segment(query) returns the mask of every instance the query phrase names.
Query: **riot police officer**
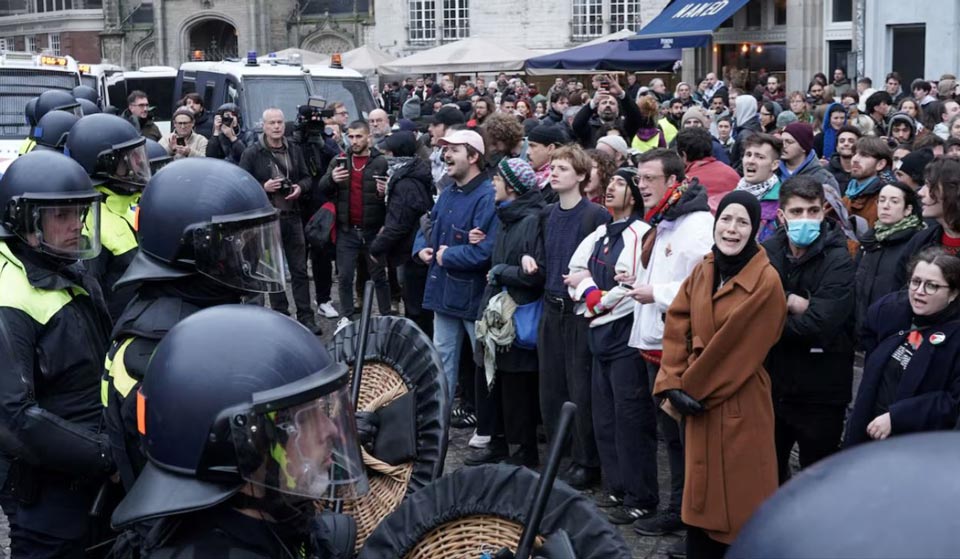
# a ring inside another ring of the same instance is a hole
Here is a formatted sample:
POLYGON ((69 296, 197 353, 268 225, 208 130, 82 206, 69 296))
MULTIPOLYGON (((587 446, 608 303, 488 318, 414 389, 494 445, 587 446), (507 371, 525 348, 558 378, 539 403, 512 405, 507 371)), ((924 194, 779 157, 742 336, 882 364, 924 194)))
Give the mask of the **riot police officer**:
POLYGON ((105 388, 102 393, 107 427, 119 473, 125 489, 129 490, 146 461, 139 448, 136 417, 136 388, 146 375, 147 363, 161 339, 177 323, 191 314, 211 306, 240 302, 245 294, 277 292, 285 289, 278 213, 257 181, 241 168, 223 161, 201 158, 187 158, 172 163, 151 179, 142 197, 138 219, 139 249, 117 286, 131 285, 135 290, 132 300, 116 322, 106 363, 105 388))
POLYGON ((132 289, 113 290, 114 284, 124 272, 136 253, 135 215, 142 189, 151 176, 150 164, 144 146, 145 140, 129 122, 117 116, 105 114, 96 114, 81 118, 71 130, 67 140, 65 152, 82 166, 96 183, 96 189, 106 195, 102 217, 102 232, 103 250, 100 256, 91 266, 94 274, 99 279, 108 303, 111 317, 117 319, 132 296, 132 289))
POLYGON ((151 170, 151 175, 155 174, 162 168, 169 163, 173 161, 173 157, 167 152, 159 142, 149 138, 145 138, 145 147, 151 170))
POLYGON ((69 158, 51 151, 40 151, 17 158, 0 180, 0 373, 0 475, 3 510, 11 517, 12 555, 19 558, 82 558, 92 524, 88 514, 100 484, 113 469, 107 437, 99 432, 101 413, 97 399, 102 360, 109 344, 110 322, 98 284, 86 275, 80 260, 95 258, 100 251, 99 216, 102 194, 96 191, 83 168, 69 158))
POLYGON ((99 96, 94 88, 86 85, 79 85, 74 87, 71 93, 78 102, 82 99, 84 99, 98 105, 100 101, 99 96))
MULTIPOLYGON (((114 527, 130 527, 146 520, 158 520, 137 546, 142 556, 190 558, 225 557, 283 558, 336 556, 324 547, 336 542, 341 550, 351 550, 352 538, 317 538, 310 525, 316 516, 314 499, 356 498, 368 491, 349 396, 349 377, 346 365, 336 362, 310 331, 287 316, 253 305, 224 305, 200 311, 177 324, 158 345, 137 398, 138 429, 150 462, 112 516, 114 527)), ((133 549, 114 549, 116 556, 133 557, 133 549)))
POLYGON ((37 124, 35 128, 35 139, 36 145, 34 149, 39 150, 56 151, 62 153, 65 145, 67 136, 73 126, 79 119, 75 114, 63 111, 51 111, 42 117, 37 124))

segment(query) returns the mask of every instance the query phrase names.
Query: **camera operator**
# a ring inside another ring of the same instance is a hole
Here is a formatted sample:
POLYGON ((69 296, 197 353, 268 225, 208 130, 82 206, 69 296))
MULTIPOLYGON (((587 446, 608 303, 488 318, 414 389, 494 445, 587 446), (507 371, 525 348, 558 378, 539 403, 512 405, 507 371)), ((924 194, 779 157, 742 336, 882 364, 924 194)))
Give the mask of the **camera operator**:
MULTIPOLYGON (((306 264, 306 249, 304 232, 300 216, 299 198, 310 185, 310 178, 298 146, 289 144, 284 136, 285 120, 282 111, 277 108, 267 108, 262 115, 264 134, 244 151, 239 165, 257 179, 268 194, 273 204, 280 212, 281 235, 284 253, 290 273, 297 320, 317 335, 321 333, 316 324, 310 300, 310 294, 306 264)), ((285 292, 270 294, 270 307, 284 314, 288 314, 288 300, 285 292)))
POLYGON ((225 103, 218 108, 213 119, 213 132, 207 144, 206 153, 207 157, 222 159, 238 165, 245 149, 256 140, 251 132, 242 129, 239 118, 239 109, 235 103, 225 103))
MULTIPOLYGON (((310 219, 329 199, 323 189, 318 187, 318 183, 327 171, 330 161, 340 153, 338 143, 333 139, 334 127, 326 125, 325 118, 333 118, 334 109, 327 109, 325 101, 321 98, 311 98, 307 105, 299 106, 292 136, 292 143, 300 147, 311 182, 310 192, 300 198, 301 216, 304 226, 310 219)), ((319 312, 323 317, 331 319, 339 316, 331 298, 333 268, 332 261, 335 256, 335 248, 329 243, 321 247, 308 246, 307 249, 312 265, 317 307, 319 312)))

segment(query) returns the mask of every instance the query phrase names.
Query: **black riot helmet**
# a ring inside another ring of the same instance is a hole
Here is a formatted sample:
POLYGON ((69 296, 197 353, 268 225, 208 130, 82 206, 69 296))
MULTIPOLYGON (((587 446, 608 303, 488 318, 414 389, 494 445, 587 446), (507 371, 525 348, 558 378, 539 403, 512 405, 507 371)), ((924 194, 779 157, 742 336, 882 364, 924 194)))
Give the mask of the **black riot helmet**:
POLYGON ((863 558, 898 558, 902 557, 951 558, 958 556, 957 473, 960 468, 960 432, 936 432, 896 436, 886 440, 869 442, 831 456, 802 471, 762 505, 744 527, 726 554, 726 558, 863 558))
POLYGON ((38 98, 36 105, 34 114, 37 121, 50 111, 59 110, 70 112, 75 114, 81 117, 79 105, 73 95, 65 91, 59 90, 49 90, 42 93, 38 98))
POLYGON ((32 129, 36 126, 37 122, 36 113, 36 107, 39 97, 34 97, 27 102, 25 106, 24 112, 26 124, 32 129))
POLYGON ((140 200, 137 221, 139 250, 116 286, 139 282, 175 279, 198 273, 211 278, 226 286, 245 292, 279 292, 284 290, 284 265, 278 214, 258 181, 240 167, 222 160, 203 158, 185 158, 169 164, 151 179, 140 200))
POLYGON ((86 85, 79 85, 73 88, 72 93, 73 97, 78 100, 83 99, 87 100, 95 104, 99 103, 99 97, 95 89, 86 85))
POLYGON ((145 147, 147 155, 151 168, 151 173, 156 174, 162 168, 173 161, 173 157, 166 151, 160 143, 150 138, 146 138, 145 147))
POLYGON ((13 161, 0 180, 0 239, 16 238, 35 251, 50 256, 66 260, 93 259, 100 253, 100 204, 102 194, 94 190, 91 180, 76 162, 59 153, 43 150, 26 154, 13 161))
POLYGON ((94 114, 98 114, 103 112, 99 106, 95 103, 83 98, 78 98, 77 101, 79 103, 81 111, 83 116, 88 116, 94 114))
POLYGON ((73 126, 80 119, 76 115, 63 111, 51 111, 42 117, 34 129, 34 136, 37 145, 35 149, 45 149, 57 151, 62 153, 65 145, 68 134, 73 126))
POLYGON ((317 499, 353 499, 366 493, 368 485, 361 459, 349 389, 349 375, 346 365, 335 361, 309 330, 288 317, 255 305, 222 305, 203 310, 176 324, 157 346, 137 396, 138 431, 149 462, 111 519, 114 526, 210 508, 226 501, 248 483, 262 489, 262 503, 301 505, 317 499))
POLYGON ((109 188, 127 193, 141 190, 151 176, 149 161, 144 146, 145 140, 131 123, 120 117, 101 113, 83 117, 72 128, 67 140, 65 153, 78 162, 94 180, 104 181, 109 188))

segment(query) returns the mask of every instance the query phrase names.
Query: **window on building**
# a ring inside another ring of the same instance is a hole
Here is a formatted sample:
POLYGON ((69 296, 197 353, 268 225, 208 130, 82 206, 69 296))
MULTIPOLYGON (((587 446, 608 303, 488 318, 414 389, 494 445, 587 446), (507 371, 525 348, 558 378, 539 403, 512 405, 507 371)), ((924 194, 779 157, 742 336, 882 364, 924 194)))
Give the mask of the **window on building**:
POLYGON ((779 26, 780 25, 786 25, 787 21, 787 0, 775 0, 774 5, 774 24, 779 26))
POLYGON ((762 22, 762 8, 763 0, 750 0, 746 7, 746 27, 760 27, 762 22))
POLYGON ((8 50, 9 47, 12 46, 12 40, 8 40, 7 38, 0 38, 0 50, 8 50))
POLYGON ((585 40, 601 36, 603 32, 602 7, 602 0, 573 0, 573 40, 585 40))
POLYGON ((61 55, 61 48, 60 33, 50 33, 48 36, 48 48, 53 55, 61 55))
POLYGON ((0 0, 0 17, 29 13, 29 5, 33 0, 0 0))
POLYGON ((436 0, 409 0, 409 9, 408 40, 412 44, 433 42, 436 38, 436 0))
POLYGON ((852 21, 853 9, 853 4, 852 0, 833 0, 832 5, 832 22, 848 22, 852 21))
MULTIPOLYGON (((74 0, 36 0, 35 8, 37 13, 66 10, 74 9, 74 0)), ((77 0, 78 6, 83 3, 82 0, 77 0)))
POLYGON ((28 52, 37 52, 37 45, 36 36, 32 35, 27 35, 25 38, 25 50, 28 52))
POLYGON ((469 0, 443 0, 442 25, 442 38, 445 40, 457 40, 469 37, 469 0))
POLYGON ((610 31, 615 32, 624 29, 637 30, 640 23, 640 4, 639 0, 610 0, 610 31))

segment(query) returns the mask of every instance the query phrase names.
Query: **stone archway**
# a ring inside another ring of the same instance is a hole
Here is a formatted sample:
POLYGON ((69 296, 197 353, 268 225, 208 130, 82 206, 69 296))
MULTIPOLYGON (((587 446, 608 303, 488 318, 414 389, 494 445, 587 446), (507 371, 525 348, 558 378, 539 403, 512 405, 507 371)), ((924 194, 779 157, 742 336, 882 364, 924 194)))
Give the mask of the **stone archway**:
POLYGON ((340 53, 352 50, 354 46, 351 40, 341 35, 329 32, 321 32, 309 36, 302 42, 302 48, 309 51, 324 54, 340 53))
POLYGON ((135 64, 134 68, 157 65, 159 63, 155 41, 151 38, 136 45, 133 50, 132 55, 132 59, 135 64))
POLYGON ((217 17, 201 17, 184 25, 183 44, 185 48, 185 60, 192 60, 194 51, 201 51, 204 60, 213 61, 239 57, 238 46, 238 34, 236 26, 225 19, 217 17))

